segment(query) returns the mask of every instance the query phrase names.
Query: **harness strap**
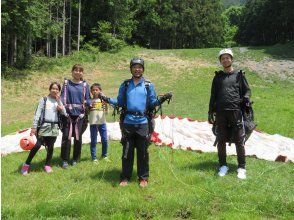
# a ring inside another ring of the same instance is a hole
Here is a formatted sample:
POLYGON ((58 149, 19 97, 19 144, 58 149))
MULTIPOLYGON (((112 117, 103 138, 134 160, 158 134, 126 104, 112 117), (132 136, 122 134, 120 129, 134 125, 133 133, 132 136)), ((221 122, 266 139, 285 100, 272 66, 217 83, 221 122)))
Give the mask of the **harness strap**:
POLYGON ((85 99, 86 95, 86 83, 84 80, 83 85, 83 108, 85 112, 85 103, 86 97, 85 99))
POLYGON ((42 113, 42 120, 40 125, 42 125, 44 123, 45 119, 45 114, 46 110, 45 112, 46 106, 47 97, 43 97, 44 103, 42 111, 41 115, 42 113))
MULTIPOLYGON (((127 91, 129 84, 131 80, 132 79, 128 79, 124 81, 124 88, 123 103, 123 107, 126 111, 127 107, 127 91)), ((149 106, 150 100, 150 86, 151 82, 145 80, 144 82, 146 90, 147 90, 146 103, 145 112, 147 112, 149 106)))
POLYGON ((78 108, 83 108, 84 110, 84 105, 82 104, 67 104, 67 108, 69 109, 78 108))
POLYGON ((80 137, 79 132, 80 134, 79 130, 78 123, 80 119, 79 117, 74 121, 70 116, 69 118, 69 123, 70 121, 69 125, 70 125, 69 131, 68 140, 71 140, 72 134, 73 129, 75 130, 75 136, 76 140, 79 140, 79 135, 80 137), (74 128, 73 128, 73 124, 75 121, 75 124, 74 128))
POLYGON ((66 101, 67 99, 67 89, 68 81, 66 78, 64 81, 64 104, 65 108, 67 105, 66 101))
POLYGON ((64 106, 69 109, 78 108, 82 108, 85 112, 85 107, 86 93, 86 89, 87 85, 86 81, 83 81, 83 97, 82 104, 67 104, 67 100, 68 86, 68 81, 65 77, 64 82, 64 106))
POLYGON ((137 116, 143 116, 141 117, 146 116, 146 112, 136 111, 125 111, 126 114, 129 114, 137 116))
POLYGON ((60 123, 58 122, 46 121, 46 119, 43 123, 58 124, 60 123))

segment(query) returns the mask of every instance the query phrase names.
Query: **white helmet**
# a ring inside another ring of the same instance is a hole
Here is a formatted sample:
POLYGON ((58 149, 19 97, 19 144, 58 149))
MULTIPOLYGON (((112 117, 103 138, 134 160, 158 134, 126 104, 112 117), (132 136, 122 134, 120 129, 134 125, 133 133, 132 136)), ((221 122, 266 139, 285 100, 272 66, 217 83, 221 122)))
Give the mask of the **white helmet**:
POLYGON ((223 54, 229 54, 233 59, 233 51, 229 48, 225 48, 227 49, 222 49, 219 53, 219 60, 220 58, 223 54))

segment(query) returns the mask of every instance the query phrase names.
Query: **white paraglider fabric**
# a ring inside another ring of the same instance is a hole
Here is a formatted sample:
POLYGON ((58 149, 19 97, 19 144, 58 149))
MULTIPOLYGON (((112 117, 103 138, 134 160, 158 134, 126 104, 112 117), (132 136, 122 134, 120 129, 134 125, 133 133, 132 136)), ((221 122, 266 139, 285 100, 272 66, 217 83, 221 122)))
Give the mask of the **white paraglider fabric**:
MULTIPOLYGON (((217 152, 217 149, 213 145, 215 138, 211 130, 212 126, 206 122, 197 121, 188 118, 170 117, 167 116, 163 117, 158 117, 154 120, 156 124, 155 131, 152 136, 152 141, 157 145, 164 146, 168 146, 174 149, 190 150, 200 152, 217 152)), ((294 140, 277 134, 271 135, 258 131, 254 131, 251 135, 245 146, 246 155, 255 157, 271 161, 290 161, 294 162, 294 140)), ((19 145, 19 141, 21 138, 30 134, 30 129, 25 129, 14 134, 5 136, 1 138, 1 155, 3 156, 10 153, 23 151, 19 145)), ((108 136, 109 140, 120 140, 121 134, 118 121, 111 123, 107 123, 108 136)), ((90 143, 90 131, 89 126, 83 135, 83 144, 90 143)), ((227 155, 236 155, 235 145, 233 143, 231 146, 227 146, 227 155)), ((60 148, 62 135, 61 131, 54 146, 60 148)), ((100 137, 98 134, 98 140, 100 143, 100 137)))

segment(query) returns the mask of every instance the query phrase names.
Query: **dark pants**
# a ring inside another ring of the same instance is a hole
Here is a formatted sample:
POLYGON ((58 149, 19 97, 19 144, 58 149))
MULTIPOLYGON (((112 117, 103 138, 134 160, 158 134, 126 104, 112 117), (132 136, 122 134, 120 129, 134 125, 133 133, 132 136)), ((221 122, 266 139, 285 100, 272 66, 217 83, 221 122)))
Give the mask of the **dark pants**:
POLYGON ((123 132, 122 144, 123 144, 122 167, 121 180, 130 180, 132 175, 134 159, 134 155, 135 147, 137 150, 137 171, 139 180, 145 179, 143 180, 148 180, 149 174, 149 164, 148 141, 148 124, 140 124, 134 125, 128 124, 124 124, 122 134, 123 132))
POLYGON ((77 162, 80 158, 81 154, 82 138, 82 134, 85 130, 83 126, 84 124, 84 118, 79 120, 78 116, 68 116, 72 119, 71 120, 68 118, 64 118, 62 131, 63 133, 62 137, 61 150, 61 157, 63 161, 67 161, 68 162, 70 157, 71 143, 71 138, 69 138, 70 135, 75 138, 74 139, 73 160, 77 162), (72 127, 72 133, 70 134, 70 123, 72 127), (77 135, 75 130, 76 125, 78 130, 78 134, 77 135))
POLYGON ((97 136, 97 132, 99 132, 101 138, 102 148, 102 157, 107 157, 108 142, 107 137, 107 128, 106 124, 92 124, 94 125, 90 125, 90 131, 91 141, 90 148, 91 156, 93 160, 96 159, 96 154, 97 136))
POLYGON ((240 168, 244 168, 245 170, 245 147, 244 149, 245 141, 245 132, 244 125, 242 117, 242 114, 240 110, 229 110, 225 111, 217 112, 216 116, 216 120, 218 133, 218 145, 217 145, 219 161, 220 166, 227 165, 226 158, 226 141, 227 143, 231 134, 232 140, 233 144, 235 142, 238 161, 238 167, 240 168))
POLYGON ((51 166, 50 165, 53 154, 54 144, 57 138, 58 137, 46 136, 42 137, 42 136, 37 138, 37 142, 33 148, 31 150, 25 163, 29 165, 36 154, 42 145, 46 146, 47 151, 47 155, 45 165, 51 166))

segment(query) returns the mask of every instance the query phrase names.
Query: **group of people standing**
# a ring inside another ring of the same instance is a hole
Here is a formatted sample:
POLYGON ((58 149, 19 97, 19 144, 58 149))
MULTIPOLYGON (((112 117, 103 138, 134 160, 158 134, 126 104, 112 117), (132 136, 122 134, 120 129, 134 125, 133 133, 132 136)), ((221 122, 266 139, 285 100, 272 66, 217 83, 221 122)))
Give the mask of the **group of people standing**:
POLYGON ((102 86, 98 83, 94 83, 90 88, 88 83, 83 78, 84 70, 81 65, 77 64, 72 67, 72 79, 65 79, 63 86, 56 82, 52 82, 49 87, 49 96, 41 98, 35 114, 31 135, 36 135, 38 141, 30 152, 26 161, 22 167, 21 172, 24 175, 28 174, 31 161, 42 145, 46 146, 47 154, 44 170, 48 173, 53 172, 50 165, 53 152, 53 147, 59 133, 59 128, 62 132, 61 154, 62 164, 62 168, 66 169, 69 165, 71 146, 71 139, 74 138, 72 164, 74 167, 79 162, 81 154, 82 140, 82 135, 86 129, 89 122, 90 125, 91 144, 90 147, 91 157, 94 163, 98 162, 96 153, 97 137, 97 133, 99 132, 102 144, 102 152, 101 159, 108 161, 107 152, 108 146, 106 120, 107 106, 98 96, 102 91, 102 86))
MULTIPOLYGON (((82 136, 89 121, 91 138, 90 151, 93 162, 97 162, 96 152, 97 132, 100 133, 102 145, 102 158, 108 161, 107 152, 108 146, 106 121, 105 116, 108 104, 121 108, 120 123, 122 138, 121 142, 123 146, 122 159, 122 169, 120 177, 120 186, 127 186, 132 176, 135 147, 137 152, 137 170, 140 187, 148 186, 149 171, 149 158, 148 147, 150 143, 150 136, 154 128, 151 112, 158 106, 172 97, 171 92, 157 98, 154 84, 147 80, 143 76, 145 66, 143 58, 133 58, 130 63, 131 78, 124 81, 120 86, 117 99, 110 98, 103 94, 101 84, 95 83, 90 87, 83 77, 84 70, 81 65, 74 65, 72 69, 72 79, 64 81, 62 88, 58 82, 51 83, 48 96, 41 99, 35 114, 31 135, 36 135, 37 142, 31 151, 21 170, 22 175, 28 174, 31 161, 36 153, 42 145, 46 146, 47 154, 44 170, 49 173, 53 171, 50 165, 53 153, 53 147, 60 128, 62 132, 61 154, 62 168, 66 169, 69 165, 71 142, 72 136, 74 139, 72 165, 77 165, 81 156, 82 136)), ((226 162, 226 143, 229 135, 232 135, 236 148, 238 160, 238 178, 246 179, 245 158, 245 131, 242 117, 241 104, 250 102, 250 89, 243 73, 239 71, 235 71, 232 66, 233 60, 233 53, 231 49, 225 49, 220 52, 219 57, 223 70, 216 73, 212 85, 208 116, 208 122, 217 126, 219 169, 218 176, 225 176, 229 169, 226 162), (228 129, 233 130, 233 134, 229 134, 228 129)))

